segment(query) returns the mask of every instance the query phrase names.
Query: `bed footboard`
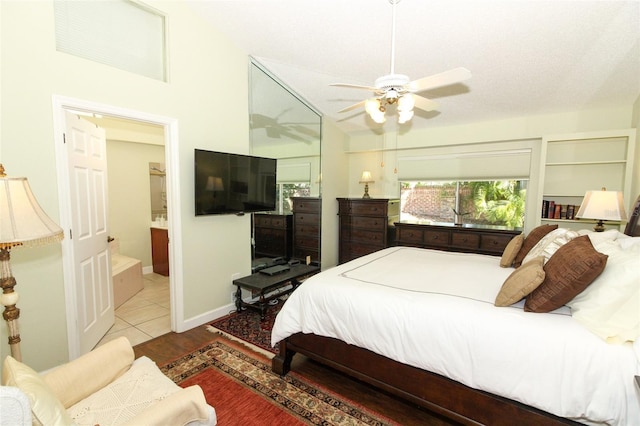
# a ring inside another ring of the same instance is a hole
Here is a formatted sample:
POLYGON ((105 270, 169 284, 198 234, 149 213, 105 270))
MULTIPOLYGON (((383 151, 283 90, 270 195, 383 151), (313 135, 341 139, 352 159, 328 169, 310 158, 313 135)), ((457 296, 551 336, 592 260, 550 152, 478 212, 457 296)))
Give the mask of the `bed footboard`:
POLYGON ((293 357, 298 352, 346 374, 463 424, 511 425, 516 419, 519 425, 546 425, 579 424, 517 402, 485 392, 473 389, 445 377, 398 362, 374 353, 368 350, 347 344, 339 340, 315 335, 298 333, 281 342, 279 346, 280 352, 272 361, 272 370, 282 376, 290 370, 293 357))

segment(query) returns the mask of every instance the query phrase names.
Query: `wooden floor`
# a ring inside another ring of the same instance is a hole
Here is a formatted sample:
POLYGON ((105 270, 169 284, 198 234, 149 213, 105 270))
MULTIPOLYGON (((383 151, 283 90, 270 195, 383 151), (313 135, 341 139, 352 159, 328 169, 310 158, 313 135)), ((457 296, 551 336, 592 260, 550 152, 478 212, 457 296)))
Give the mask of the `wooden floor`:
MULTIPOLYGON (((300 355, 295 355, 292 370, 301 374, 313 381, 361 405, 388 417, 405 426, 422 425, 450 426, 456 423, 440 417, 414 405, 380 391, 366 384, 351 378, 300 355)), ((212 336, 205 326, 200 326, 183 333, 170 333, 135 346, 134 350, 136 357, 147 356, 160 365, 168 363, 178 357, 201 347, 212 340, 212 336)))

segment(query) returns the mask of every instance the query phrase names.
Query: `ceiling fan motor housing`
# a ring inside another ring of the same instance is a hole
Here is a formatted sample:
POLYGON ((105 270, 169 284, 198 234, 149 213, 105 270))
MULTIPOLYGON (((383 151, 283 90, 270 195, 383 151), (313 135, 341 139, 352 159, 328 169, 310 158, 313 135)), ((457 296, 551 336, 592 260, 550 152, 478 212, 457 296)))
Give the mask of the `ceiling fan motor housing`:
POLYGON ((400 74, 389 74, 379 78, 375 80, 375 87, 381 91, 386 92, 392 89, 396 92, 400 94, 407 90, 403 87, 411 81, 408 76, 400 74))

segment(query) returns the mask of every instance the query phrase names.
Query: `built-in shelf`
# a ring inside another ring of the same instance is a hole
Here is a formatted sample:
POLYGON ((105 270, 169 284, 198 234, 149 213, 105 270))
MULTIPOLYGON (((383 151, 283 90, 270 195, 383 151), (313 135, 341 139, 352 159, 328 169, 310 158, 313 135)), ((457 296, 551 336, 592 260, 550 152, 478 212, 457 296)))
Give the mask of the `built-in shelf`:
MULTIPOLYGON (((542 148, 542 161, 540 173, 540 184, 542 191, 540 205, 540 223, 557 223, 564 227, 579 229, 585 228, 597 221, 592 220, 544 217, 544 201, 550 201, 563 206, 572 205, 576 214, 587 191, 605 189, 612 191, 622 191, 627 209, 631 206, 632 199, 630 191, 635 147, 635 129, 618 130, 543 137, 542 148)), ((622 229, 624 222, 607 222, 606 227, 622 229)))

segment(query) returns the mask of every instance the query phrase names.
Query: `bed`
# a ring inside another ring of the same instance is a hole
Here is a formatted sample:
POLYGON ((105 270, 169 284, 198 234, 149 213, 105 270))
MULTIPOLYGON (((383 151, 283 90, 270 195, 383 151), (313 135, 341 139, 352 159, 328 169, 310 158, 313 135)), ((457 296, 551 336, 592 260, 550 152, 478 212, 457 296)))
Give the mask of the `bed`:
MULTIPOLYGON (((279 344, 279 355, 273 358, 272 368, 276 373, 287 374, 294 354, 300 353, 354 377, 464 424, 512 424, 516 417, 519 424, 637 424, 640 420, 640 390, 634 377, 640 375, 640 342, 627 336, 614 343, 605 341, 607 331, 593 330, 574 317, 582 305, 572 300, 574 312, 566 305, 545 313, 524 312, 524 299, 509 306, 494 307, 495 298, 515 269, 499 267, 500 257, 475 254, 446 252, 406 247, 392 247, 364 256, 311 277, 290 296, 277 317, 272 332, 272 344, 279 344)), ((638 307, 640 272, 640 242, 629 235, 639 235, 636 210, 624 235, 617 231, 598 233, 579 231, 580 240, 588 239, 595 249, 607 253, 607 265, 588 287, 590 292, 603 299, 608 283, 626 282, 626 291, 633 291, 625 308, 638 307)), ((544 262, 551 262, 552 252, 544 262)))

